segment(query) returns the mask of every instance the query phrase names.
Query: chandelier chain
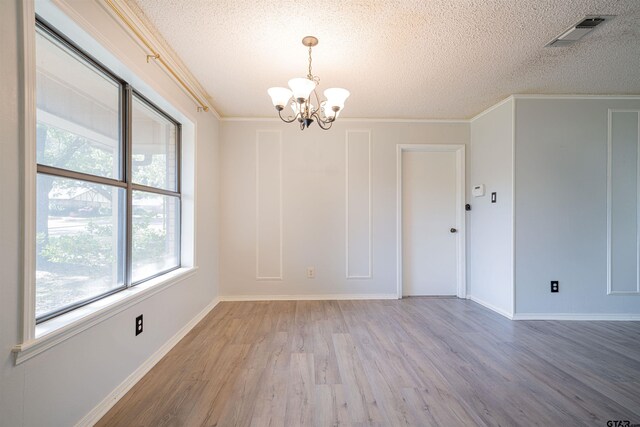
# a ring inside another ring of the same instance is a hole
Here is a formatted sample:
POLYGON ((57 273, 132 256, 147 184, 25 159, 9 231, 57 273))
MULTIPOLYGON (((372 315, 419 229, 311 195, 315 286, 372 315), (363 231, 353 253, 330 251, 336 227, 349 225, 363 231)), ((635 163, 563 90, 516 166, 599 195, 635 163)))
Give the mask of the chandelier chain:
POLYGON ((309 62, 308 71, 308 75, 307 77, 311 80, 313 80, 312 67, 312 47, 309 47, 309 51, 308 49, 309 55, 309 62))

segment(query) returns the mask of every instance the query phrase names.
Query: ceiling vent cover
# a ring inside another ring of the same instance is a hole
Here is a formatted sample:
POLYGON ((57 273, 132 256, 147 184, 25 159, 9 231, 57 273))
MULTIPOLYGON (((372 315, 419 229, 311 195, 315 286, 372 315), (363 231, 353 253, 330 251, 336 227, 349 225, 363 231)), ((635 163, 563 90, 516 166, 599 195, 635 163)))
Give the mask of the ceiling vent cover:
POLYGON ((598 26, 614 17, 615 16, 610 15, 604 16, 588 16, 584 18, 564 32, 545 46, 549 47, 558 47, 571 45, 585 36, 598 26))

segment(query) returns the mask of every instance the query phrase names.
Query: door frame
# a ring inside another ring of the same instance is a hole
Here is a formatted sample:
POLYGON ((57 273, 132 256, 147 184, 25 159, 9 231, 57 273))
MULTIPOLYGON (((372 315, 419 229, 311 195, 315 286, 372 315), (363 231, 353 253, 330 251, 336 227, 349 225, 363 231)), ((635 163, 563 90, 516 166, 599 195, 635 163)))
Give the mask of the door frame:
POLYGON ((466 284, 466 227, 465 204, 465 144, 397 144, 397 230, 397 251, 396 255, 397 279, 397 298, 402 300, 403 284, 403 258, 402 189, 403 170, 402 157, 403 152, 456 152, 456 227, 458 231, 456 238, 457 258, 456 262, 457 292, 457 298, 466 298, 467 293, 466 284))

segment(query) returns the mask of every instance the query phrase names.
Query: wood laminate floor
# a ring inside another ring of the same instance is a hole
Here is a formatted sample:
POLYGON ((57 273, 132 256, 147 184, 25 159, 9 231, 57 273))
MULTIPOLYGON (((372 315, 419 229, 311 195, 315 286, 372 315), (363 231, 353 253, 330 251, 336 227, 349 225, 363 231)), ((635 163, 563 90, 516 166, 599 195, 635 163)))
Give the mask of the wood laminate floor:
POLYGON ((222 302, 213 310, 104 416, 98 426, 430 426, 498 425, 505 426, 606 426, 608 420, 625 420, 640 424, 640 322, 510 321, 470 301, 452 299, 410 298, 401 300, 373 301, 312 301, 222 302))

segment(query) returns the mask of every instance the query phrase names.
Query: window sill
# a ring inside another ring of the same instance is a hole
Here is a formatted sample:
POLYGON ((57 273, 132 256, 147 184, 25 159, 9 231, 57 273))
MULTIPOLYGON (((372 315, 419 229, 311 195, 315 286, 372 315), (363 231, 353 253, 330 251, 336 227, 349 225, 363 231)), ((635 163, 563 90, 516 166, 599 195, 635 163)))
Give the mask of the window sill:
POLYGON ((14 346, 13 350, 16 365, 20 364, 29 359, 80 333, 167 288, 195 275, 197 267, 180 268, 131 288, 117 293, 37 325, 35 332, 36 339, 14 346))

